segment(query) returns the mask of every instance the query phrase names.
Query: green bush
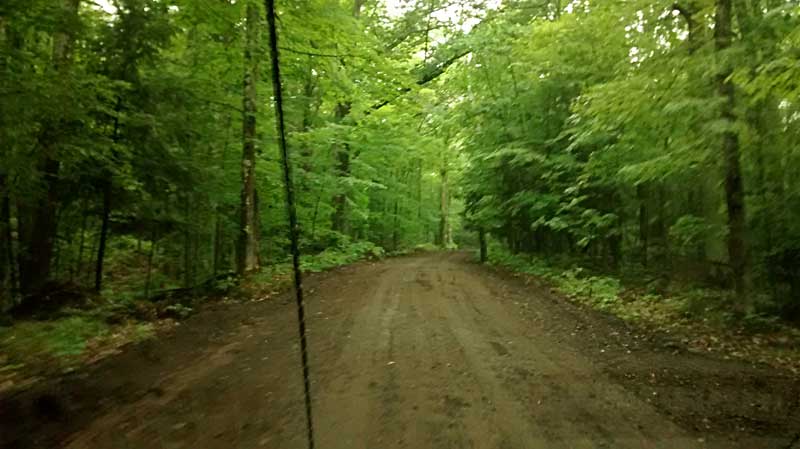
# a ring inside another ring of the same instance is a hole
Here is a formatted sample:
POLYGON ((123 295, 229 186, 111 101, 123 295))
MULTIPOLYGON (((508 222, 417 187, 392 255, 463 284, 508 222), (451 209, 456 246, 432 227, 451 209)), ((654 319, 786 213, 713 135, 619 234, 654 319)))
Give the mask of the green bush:
POLYGON ((315 272, 323 271, 334 267, 347 264, 352 263, 365 258, 379 259, 385 256, 385 250, 381 247, 366 241, 352 242, 346 242, 342 246, 329 248, 315 255, 305 256, 301 260, 301 267, 304 271, 315 272))
POLYGON ((511 253, 500 245, 493 245, 489 253, 490 263, 508 268, 516 272, 532 275, 553 283, 557 288, 566 294, 577 299, 588 301, 602 308, 606 308, 618 301, 622 288, 620 281, 611 277, 588 275, 585 269, 578 267, 574 267, 564 270, 560 270, 544 260, 534 257, 511 253))

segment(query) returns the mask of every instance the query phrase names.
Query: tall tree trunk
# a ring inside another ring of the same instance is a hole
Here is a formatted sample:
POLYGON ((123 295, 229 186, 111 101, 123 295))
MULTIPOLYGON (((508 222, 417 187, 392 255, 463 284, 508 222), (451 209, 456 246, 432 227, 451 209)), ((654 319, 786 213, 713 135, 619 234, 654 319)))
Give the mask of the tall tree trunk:
POLYGON ((399 228, 398 224, 399 206, 399 202, 396 197, 394 202, 393 221, 393 225, 392 244, 393 250, 396 251, 398 250, 399 240, 399 228))
POLYGON ((70 281, 74 281, 76 274, 79 278, 81 272, 81 268, 83 263, 83 258, 85 247, 85 236, 89 214, 88 213, 88 200, 84 200, 82 210, 82 216, 79 239, 79 245, 77 258, 73 272, 70 277, 70 281))
MULTIPOLYGON (((183 231, 184 246, 183 251, 184 260, 183 267, 183 282, 185 289, 193 286, 192 274, 194 262, 192 254, 192 243, 193 245, 192 233, 188 226, 192 225, 187 225, 183 231)), ((189 224, 191 217, 191 200, 189 195, 186 196, 184 207, 184 213, 189 224)))
POLYGON ((642 265, 647 268, 648 264, 649 240, 649 217, 646 190, 645 184, 639 183, 636 188, 637 190, 637 195, 639 202, 639 211, 638 215, 639 227, 639 239, 642 265))
MULTIPOLYGON (((223 261, 224 245, 224 238, 223 219, 224 215, 222 206, 215 203, 214 208, 215 226, 214 230, 213 249, 212 248, 213 255, 212 268, 214 279, 217 276, 220 266, 223 261)), ((229 144, 232 136, 230 132, 232 120, 232 115, 228 115, 227 124, 225 128, 227 130, 220 157, 219 169, 222 174, 225 169, 225 162, 229 144)))
POLYGON ((258 65, 256 54, 258 46, 259 13, 256 5, 251 1, 247 4, 246 21, 246 38, 244 54, 245 64, 243 95, 243 130, 242 187, 240 205, 240 226, 237 247, 237 274, 242 275, 256 270, 260 267, 259 252, 259 234, 257 214, 257 203, 255 169, 256 164, 257 112, 257 87, 258 65))
POLYGON ((682 3, 675 3, 672 8, 679 13, 684 19, 687 25, 687 33, 688 51, 690 55, 695 53, 701 43, 698 34, 698 22, 695 16, 700 9, 697 5, 694 0, 689 0, 682 3))
POLYGON ((111 182, 109 178, 103 187, 103 205, 101 221, 101 229, 97 251, 94 288, 96 292, 100 292, 102 288, 102 284, 104 269, 104 261, 110 225, 111 204, 112 196, 111 182))
POLYGON ((755 150, 755 184, 757 188, 753 189, 755 194, 764 205, 773 205, 773 207, 762 210, 758 217, 757 226, 760 234, 764 239, 764 248, 769 249, 773 247, 775 235, 782 235, 786 220, 771 220, 775 212, 774 205, 784 203, 776 198, 778 190, 776 187, 781 183, 781 178, 773 175, 777 173, 769 168, 776 166, 769 163, 775 160, 769 157, 774 153, 776 148, 780 148, 777 135, 773 125, 781 120, 777 101, 773 97, 769 97, 749 108, 747 112, 749 122, 755 127, 759 134, 761 142, 755 150))
POLYGON ((151 282, 151 277, 153 262, 156 250, 157 241, 156 237, 156 233, 157 232, 153 231, 151 237, 151 244, 150 249, 148 253, 148 257, 146 270, 145 291, 145 299, 149 300, 150 296, 151 282))
POLYGON ((314 205, 314 210, 312 218, 310 239, 313 243, 316 235, 316 229, 318 217, 319 209, 321 203, 324 190, 321 186, 314 205))
POLYGON ((365 0, 354 0, 353 5, 353 9, 352 11, 353 17, 357 19, 360 18, 361 10, 364 6, 365 0))
POLYGON ((218 211, 215 211, 215 222, 212 255, 212 273, 214 278, 217 277, 220 265, 221 259, 223 237, 222 220, 218 211))
MULTIPOLYGON (((344 182, 340 182, 340 190, 334 198, 333 202, 334 210, 332 218, 332 229, 346 235, 350 232, 349 226, 347 202, 347 195, 344 182)), ((350 176, 350 149, 349 144, 346 143, 337 145, 336 149, 337 175, 341 181, 350 176)), ((335 118, 337 123, 342 122, 349 114, 351 110, 351 104, 347 102, 337 104, 335 111, 335 118)))
MULTIPOLYGON (((306 73, 306 78, 303 89, 303 94, 305 102, 303 110, 300 132, 306 132, 310 130, 313 123, 312 119, 318 112, 321 102, 317 97, 317 76, 314 69, 313 58, 309 56, 308 61, 309 64, 306 73)), ((311 195, 313 189, 311 173, 313 172, 313 156, 314 152, 313 145, 306 143, 300 147, 300 190, 304 193, 311 195)), ((310 40, 309 44, 311 48, 315 48, 314 42, 310 40)))
MULTIPOLYGON (((345 235, 349 235, 350 230, 347 207, 347 193, 344 189, 343 184, 345 183, 340 183, 341 192, 337 193, 333 200, 334 211, 332 217, 332 229, 345 235)), ((342 145, 338 145, 335 152, 337 157, 337 175, 341 180, 350 176, 350 146, 346 143, 342 145)), ((335 118, 337 123, 341 123, 350 114, 352 104, 350 100, 340 102, 336 105, 335 112, 335 118)), ((354 0, 352 12, 354 18, 359 19, 365 0, 354 0)))
MULTIPOLYGON (((688 200, 687 209, 692 216, 700 218, 704 218, 706 216, 705 205, 705 195, 702 182, 694 182, 688 187, 687 202, 688 200)), ((704 233, 694 247, 694 253, 693 255, 697 260, 702 262, 706 260, 706 243, 707 237, 704 233)))
POLYGON ((733 128, 736 122, 735 109, 735 87, 731 79, 732 69, 728 61, 729 55, 725 54, 732 44, 732 0, 716 0, 715 27, 715 47, 722 67, 715 80, 718 94, 722 100, 720 117, 728 126, 722 134, 722 154, 725 177, 725 191, 728 214, 728 226, 729 230, 727 243, 730 265, 732 270, 734 289, 740 301, 738 307, 743 310, 746 289, 747 263, 747 249, 745 237, 746 229, 746 218, 743 182, 740 159, 739 136, 733 128))
MULTIPOLYGON (((58 180, 60 165, 56 154, 58 143, 59 128, 63 125, 57 120, 51 120, 43 125, 43 130, 40 135, 39 144, 42 157, 38 164, 45 188, 45 194, 34 204, 32 209, 22 208, 31 214, 27 223, 29 227, 21 249, 20 281, 23 293, 31 293, 41 288, 49 278, 57 225, 55 214, 58 207, 58 180)), ((52 64, 54 71, 60 75, 65 75, 69 67, 73 37, 69 30, 62 28, 53 35, 52 64)), ((62 0, 60 7, 62 17, 69 19, 77 16, 81 0, 62 0)))
POLYGON ((417 161, 417 171, 416 175, 417 181, 416 197, 417 201, 417 223, 420 227, 420 243, 423 243, 427 236, 425 234, 425 227, 421 225, 422 221, 422 176, 423 162, 420 157, 417 161))
POLYGON ((653 223, 651 236, 655 238, 659 246, 655 262, 662 267, 670 267, 670 256, 669 227, 667 223, 670 218, 667 201, 668 195, 665 187, 661 182, 655 186, 655 198, 657 206, 653 223))
POLYGON ((479 236, 480 254, 480 263, 486 263, 488 259, 488 255, 487 242, 486 232, 484 228, 480 227, 478 231, 479 236))
MULTIPOLYGON (((7 172, 3 171, 0 174, 0 314, 6 307, 11 305, 12 292, 11 275, 15 264, 13 254, 11 235, 10 198, 10 187, 7 182, 7 172), (9 253, 12 257, 8 257, 9 253)), ((0 14, 0 49, 4 49, 6 42, 6 19, 0 14)), ((0 81, 5 80, 7 68, 7 59, 4 57, 0 57, 0 81)), ((0 130, 6 126, 4 117, 0 117, 0 130)), ((0 154, 0 158, 5 159, 5 147, 0 154)), ((6 87, 3 83, 0 88, 6 87)))
MULTIPOLYGON (((62 246, 59 241, 58 230, 56 226, 54 237, 53 254, 52 259, 51 276, 56 279, 60 279, 61 257, 63 251, 62 246)), ((56 209, 55 220, 56 225, 61 221, 62 214, 63 208, 56 209)))
POLYGON ((5 174, 0 174, 0 190, 1 194, 0 199, 0 313, 10 304, 14 294, 14 264, 10 208, 9 188, 5 174))
POLYGON ((442 247, 446 247, 450 244, 449 225, 449 206, 448 163, 445 156, 441 170, 440 203, 439 243, 442 247))
MULTIPOLYGON (((99 293, 102 288, 102 282, 104 274, 104 260, 109 231, 110 233, 110 220, 112 204, 113 184, 113 175, 109 169, 106 173, 106 178, 103 184, 103 205, 101 221, 101 232, 99 242, 96 264, 95 279, 95 291, 99 293)), ((113 144, 111 153, 116 159, 117 153, 116 146, 119 142, 120 134, 120 123, 119 118, 122 108, 122 99, 118 96, 115 108, 115 114, 113 122, 112 140, 113 144)))
POLYGON ((55 149, 53 145, 49 144, 43 152, 50 153, 40 164, 40 169, 46 189, 44 195, 37 200, 32 208, 24 206, 20 207, 20 214, 30 213, 28 221, 23 221, 20 226, 22 246, 21 250, 20 277, 21 289, 24 294, 34 293, 43 286, 50 276, 57 224, 56 217, 56 211, 58 207, 58 176, 61 164, 51 156, 55 149))

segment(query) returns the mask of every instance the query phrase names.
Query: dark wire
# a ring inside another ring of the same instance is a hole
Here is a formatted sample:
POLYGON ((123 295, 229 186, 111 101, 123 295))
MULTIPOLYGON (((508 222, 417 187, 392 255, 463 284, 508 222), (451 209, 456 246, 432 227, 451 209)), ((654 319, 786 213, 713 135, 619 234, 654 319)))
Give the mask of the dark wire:
POLYGON ((279 54, 277 40, 275 5, 275 0, 265 0, 270 44, 274 98, 276 109, 276 123, 282 160, 290 233, 290 237, 299 328, 305 399, 308 445, 309 449, 314 449, 312 410, 310 390, 309 370, 302 284, 302 276, 300 268, 299 233, 293 187, 291 166, 287 147, 280 70, 279 54))

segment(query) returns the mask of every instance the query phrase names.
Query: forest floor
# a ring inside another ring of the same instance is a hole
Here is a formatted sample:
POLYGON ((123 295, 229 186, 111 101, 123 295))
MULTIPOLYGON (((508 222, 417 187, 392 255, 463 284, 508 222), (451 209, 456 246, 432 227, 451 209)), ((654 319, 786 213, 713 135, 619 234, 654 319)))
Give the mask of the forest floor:
MULTIPOLYGON (((317 445, 321 448, 721 448, 800 448, 800 379, 792 372, 680 349, 665 336, 638 328, 611 316, 574 303, 519 278, 474 264, 466 253, 428 253, 373 262, 364 262, 308 277, 308 325, 317 445)), ((304 448, 305 428, 295 309, 289 295, 240 304, 212 304, 159 339, 150 339, 54 382, 44 383, 0 402, 0 447, 17 448, 304 448)))

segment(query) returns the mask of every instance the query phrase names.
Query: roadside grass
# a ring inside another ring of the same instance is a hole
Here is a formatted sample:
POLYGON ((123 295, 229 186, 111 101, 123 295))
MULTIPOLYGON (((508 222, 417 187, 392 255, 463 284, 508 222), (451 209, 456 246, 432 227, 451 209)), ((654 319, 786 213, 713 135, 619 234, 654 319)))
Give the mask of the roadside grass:
POLYGON ((597 273, 578 266, 573 261, 556 259, 548 261, 539 258, 512 253, 500 246, 494 246, 490 252, 490 264, 536 278, 569 300, 616 316, 626 321, 668 334, 692 352, 718 352, 725 358, 733 357, 790 369, 800 375, 800 330, 755 307, 743 317, 732 313, 734 299, 729 291, 675 283, 667 286, 648 283, 641 278, 621 280, 613 276, 597 273))
POLYGON ((22 386, 38 377, 67 373, 86 363, 117 352, 121 346, 153 337, 155 333, 155 327, 152 323, 130 322, 109 324, 102 313, 79 311, 65 311, 64 316, 44 321, 28 320, 15 322, 13 326, 0 327, 0 393, 8 389, 22 386))
MULTIPOLYGON (((205 302, 212 298, 224 301, 264 301, 281 293, 291 286, 291 262, 287 260, 266 267, 241 281, 233 277, 222 278, 213 283, 213 292, 203 291, 173 298, 169 297, 157 302, 144 300, 144 291, 141 287, 142 274, 130 267, 111 276, 111 280, 101 295, 89 298, 81 308, 63 308, 55 314, 44 319, 18 320, 5 327, 0 326, 0 393, 33 382, 38 378, 66 373, 79 367, 120 351, 122 346, 156 337, 159 331, 172 328, 177 321, 188 318, 205 302)), ((349 242, 312 255, 303 255, 300 268, 307 273, 316 273, 364 260, 377 260, 386 257, 436 249, 435 247, 422 246, 389 253, 379 246, 369 242, 349 242)), ((154 285, 160 288, 177 286, 166 277, 153 272, 154 285)))

